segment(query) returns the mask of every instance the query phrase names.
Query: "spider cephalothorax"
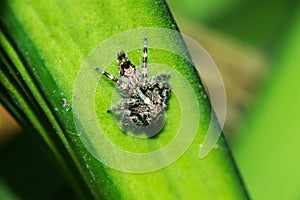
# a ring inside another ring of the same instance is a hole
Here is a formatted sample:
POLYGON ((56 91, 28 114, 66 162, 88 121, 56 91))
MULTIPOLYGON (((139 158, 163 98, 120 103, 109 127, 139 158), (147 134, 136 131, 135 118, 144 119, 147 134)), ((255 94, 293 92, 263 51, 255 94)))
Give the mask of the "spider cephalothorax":
POLYGON ((127 57, 124 51, 120 51, 118 54, 119 68, 119 79, 104 71, 97 67, 96 70, 100 72, 118 85, 122 98, 119 103, 107 111, 110 112, 116 112, 121 113, 122 124, 124 131, 131 128, 144 127, 157 122, 162 117, 167 109, 167 103, 170 97, 171 89, 167 81, 170 75, 162 74, 147 79, 147 57, 148 59, 147 50, 147 39, 145 36, 144 41, 142 71, 140 74, 136 67, 127 57))

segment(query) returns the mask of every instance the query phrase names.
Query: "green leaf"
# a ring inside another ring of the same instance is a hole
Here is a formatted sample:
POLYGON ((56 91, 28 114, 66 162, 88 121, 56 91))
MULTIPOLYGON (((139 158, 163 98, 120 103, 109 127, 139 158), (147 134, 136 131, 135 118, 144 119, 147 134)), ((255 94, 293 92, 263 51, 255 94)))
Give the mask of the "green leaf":
POLYGON ((267 86, 263 88, 257 102, 256 106, 240 134, 244 136, 239 138, 234 146, 233 151, 237 161, 245 178, 245 182, 249 187, 249 191, 252 197, 258 199, 297 199, 299 195, 300 174, 298 170, 300 166, 300 154, 298 146, 299 136, 298 131, 300 127, 299 121, 300 103, 299 82, 300 64, 299 60, 300 48, 300 16, 298 12, 296 17, 292 21, 294 25, 289 31, 281 47, 278 56, 274 57, 274 67, 269 79, 267 86))
MULTIPOLYGON (((172 37, 154 34, 150 31, 143 33, 149 37, 150 54, 149 61, 149 71, 151 76, 160 73, 171 73, 170 81, 173 91, 163 130, 155 137, 142 139, 123 133, 111 116, 104 111, 111 106, 110 102, 114 91, 114 85, 105 79, 98 80, 100 75, 94 70, 94 64, 105 62, 109 64, 107 70, 113 74, 117 74, 115 65, 110 63, 116 52, 115 48, 124 47, 116 39, 114 46, 109 46, 98 54, 97 47, 122 32, 134 29, 152 27, 177 30, 175 23, 164 1, 110 1, 106 2, 93 0, 78 2, 67 0, 62 2, 44 1, 2 1, 0 6, 1 24, 1 56, 0 85, 4 92, 0 96, 2 101, 27 128, 35 128, 39 133, 39 138, 55 155, 73 186, 83 198, 130 199, 154 198, 167 199, 181 198, 186 199, 243 199, 247 196, 223 137, 220 138, 218 146, 204 159, 198 159, 199 146, 203 141, 210 122, 217 128, 217 120, 211 117, 210 103, 206 95, 196 71, 186 59, 168 51, 152 48, 156 45, 172 44, 174 51, 188 57, 187 51, 180 35, 172 37), (132 162, 122 155, 106 149, 105 137, 125 151, 144 153, 163 148, 173 140, 186 144, 193 143, 186 149, 181 146, 172 146, 172 152, 179 157, 175 162, 161 169, 152 171, 148 169, 148 173, 130 173, 119 170, 104 162, 98 162, 102 159, 111 159, 122 167, 127 162, 127 166, 132 167, 155 166, 170 158, 164 154, 151 157, 149 162, 132 162), (196 138, 183 137, 179 138, 176 134, 181 124, 187 127, 181 132, 197 133, 196 138), (99 123, 104 133, 97 132, 99 123), (90 112, 97 117, 90 121, 90 112), (185 150, 183 156, 176 151, 185 150), (159 63, 161 67, 155 67, 154 63, 159 63), (199 109, 199 115, 194 115, 199 109)), ((140 58, 139 50, 128 51, 128 56, 136 64, 140 58)), ((142 37, 132 35, 130 44, 142 44, 142 37)))

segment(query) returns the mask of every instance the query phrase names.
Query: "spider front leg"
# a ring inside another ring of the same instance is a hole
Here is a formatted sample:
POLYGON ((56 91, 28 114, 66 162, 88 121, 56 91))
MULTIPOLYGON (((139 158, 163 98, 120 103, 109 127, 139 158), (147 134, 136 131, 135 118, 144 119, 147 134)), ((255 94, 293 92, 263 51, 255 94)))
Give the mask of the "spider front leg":
POLYGON ((113 81, 117 83, 119 83, 118 79, 116 78, 112 75, 105 71, 100 69, 99 67, 95 67, 95 70, 101 73, 108 78, 113 81))
POLYGON ((147 42, 147 37, 144 37, 144 41, 143 56, 142 71, 142 77, 145 78, 147 77, 147 63, 148 55, 147 51, 148 53, 147 42))

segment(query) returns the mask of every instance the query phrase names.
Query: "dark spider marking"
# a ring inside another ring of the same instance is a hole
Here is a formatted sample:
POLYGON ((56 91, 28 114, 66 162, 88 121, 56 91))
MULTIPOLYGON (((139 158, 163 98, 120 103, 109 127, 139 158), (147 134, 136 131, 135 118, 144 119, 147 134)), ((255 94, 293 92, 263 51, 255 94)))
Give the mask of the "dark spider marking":
POLYGON ((161 74, 147 79, 147 62, 148 56, 147 39, 145 36, 144 41, 142 64, 142 71, 140 74, 136 67, 127 57, 124 51, 121 51, 117 54, 119 63, 118 65, 119 69, 119 80, 107 72, 102 70, 98 67, 94 68, 99 72, 116 83, 120 91, 122 98, 119 103, 106 112, 114 112, 121 113, 122 127, 124 131, 131 129, 136 129, 140 127, 145 127, 158 122, 167 109, 167 105, 171 92, 170 84, 166 80, 171 76, 167 74, 161 74))

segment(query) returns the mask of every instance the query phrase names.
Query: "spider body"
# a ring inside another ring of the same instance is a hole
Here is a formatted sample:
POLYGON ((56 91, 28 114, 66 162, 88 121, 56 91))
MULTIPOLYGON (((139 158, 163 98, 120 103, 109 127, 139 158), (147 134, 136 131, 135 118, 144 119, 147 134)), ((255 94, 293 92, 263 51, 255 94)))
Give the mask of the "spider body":
POLYGON ((161 74, 147 79, 147 61, 148 57, 147 50, 147 39, 145 36, 144 41, 142 68, 141 74, 137 69, 135 65, 128 59, 124 51, 120 51, 118 54, 119 79, 116 78, 107 72, 100 69, 96 66, 96 70, 100 72, 105 76, 116 83, 119 89, 122 98, 119 103, 107 111, 109 112, 120 113, 122 122, 123 129, 125 130, 148 126, 158 121, 164 114, 167 109, 167 105, 171 92, 170 84, 166 81, 170 76, 166 74, 161 74))

